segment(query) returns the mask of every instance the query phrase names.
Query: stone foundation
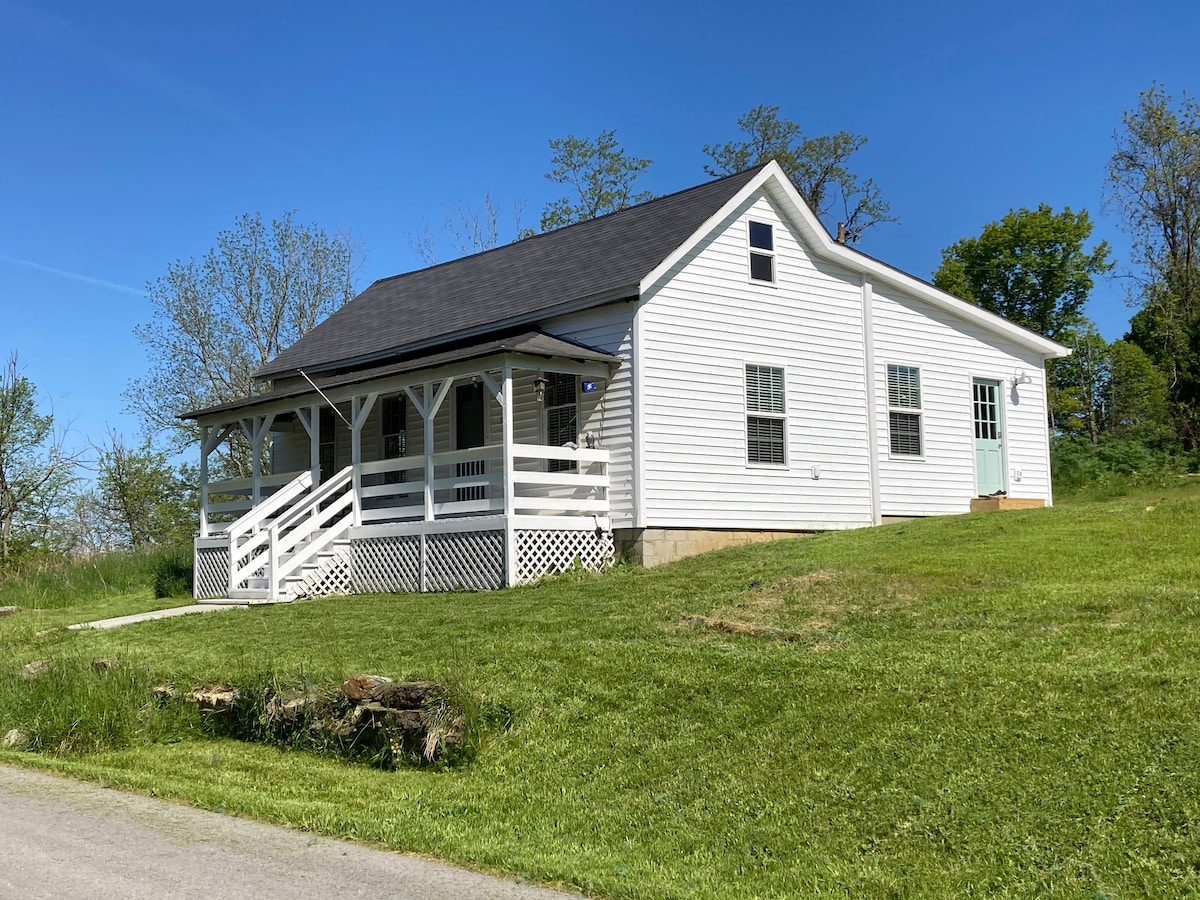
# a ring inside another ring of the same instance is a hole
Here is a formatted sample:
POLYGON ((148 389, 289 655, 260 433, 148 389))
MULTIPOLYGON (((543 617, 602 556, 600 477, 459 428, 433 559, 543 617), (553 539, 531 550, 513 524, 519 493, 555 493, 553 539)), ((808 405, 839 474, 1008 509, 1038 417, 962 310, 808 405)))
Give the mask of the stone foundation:
POLYGON ((802 537, 813 532, 797 531, 773 531, 683 528, 647 528, 643 529, 615 529, 613 533, 617 556, 624 556, 634 563, 649 567, 671 562, 690 556, 727 547, 781 539, 802 537))

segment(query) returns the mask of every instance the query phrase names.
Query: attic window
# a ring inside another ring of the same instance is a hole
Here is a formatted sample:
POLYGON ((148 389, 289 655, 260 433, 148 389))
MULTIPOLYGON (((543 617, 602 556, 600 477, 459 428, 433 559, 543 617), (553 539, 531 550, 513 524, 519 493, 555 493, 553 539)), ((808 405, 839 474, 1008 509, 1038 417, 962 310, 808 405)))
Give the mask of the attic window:
POLYGON ((749 221, 749 250, 750 276, 751 280, 769 283, 775 283, 773 225, 754 221, 749 221))

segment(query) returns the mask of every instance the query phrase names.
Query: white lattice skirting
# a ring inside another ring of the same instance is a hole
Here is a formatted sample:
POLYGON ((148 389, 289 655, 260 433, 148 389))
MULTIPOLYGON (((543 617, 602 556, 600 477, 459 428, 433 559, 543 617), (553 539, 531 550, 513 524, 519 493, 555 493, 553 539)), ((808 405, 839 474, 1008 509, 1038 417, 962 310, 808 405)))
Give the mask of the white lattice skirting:
MULTIPOLYGON (((354 538, 346 549, 322 555, 319 567, 307 570, 303 579, 288 581, 287 599, 355 593, 432 592, 500 589, 505 583, 504 531, 498 530, 354 538)), ((589 570, 599 570, 612 562, 614 548, 612 532, 545 529, 521 529, 515 530, 516 584, 526 583, 579 566, 589 570)), ((197 599, 222 598, 228 593, 229 549, 217 547, 196 549, 194 595, 197 599)))
POLYGON ((363 593, 416 592, 421 590, 421 536, 410 535, 353 540, 351 545, 353 565, 353 578, 356 591, 363 593))
POLYGON ((486 531, 353 539, 352 546, 354 590, 362 592, 489 590, 501 588, 504 582, 504 531, 486 531))
POLYGON ((517 563, 516 580, 518 584, 533 581, 546 575, 568 571, 577 565, 596 572, 611 563, 614 553, 614 540, 611 532, 552 530, 548 529, 526 530, 520 529, 515 532, 517 563))
POLYGON ((208 548, 196 548, 194 564, 194 584, 193 595, 195 599, 212 599, 225 597, 228 592, 230 554, 228 547, 210 547, 208 548))
POLYGON ((347 546, 330 553, 321 554, 317 566, 311 569, 306 569, 300 579, 288 582, 287 599, 298 599, 306 597, 345 595, 355 593, 351 547, 347 546))

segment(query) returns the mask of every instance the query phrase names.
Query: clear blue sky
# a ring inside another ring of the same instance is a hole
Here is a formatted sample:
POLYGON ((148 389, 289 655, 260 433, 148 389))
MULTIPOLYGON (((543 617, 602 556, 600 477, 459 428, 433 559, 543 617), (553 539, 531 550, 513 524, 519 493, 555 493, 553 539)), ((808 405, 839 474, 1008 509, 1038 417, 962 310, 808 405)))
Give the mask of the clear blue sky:
MULTIPOLYGON (((202 255, 241 212, 297 210, 302 220, 355 231, 367 253, 360 284, 421 265, 409 242, 424 219, 436 228, 456 201, 476 205, 486 189, 505 207, 525 201, 524 224, 533 226, 556 187, 545 180, 549 138, 614 128, 627 151, 656 160, 640 186, 662 194, 704 181, 702 145, 737 138, 736 117, 758 103, 773 104, 813 135, 844 129, 869 137, 853 166, 880 184, 901 223, 869 230, 861 248, 918 276, 929 277, 946 246, 1014 208, 1042 203, 1090 210, 1123 264, 1128 241, 1101 208, 1102 175, 1122 113, 1155 79, 1175 94, 1200 88, 1200 3, 1116 3, 627 3, 400 3, 210 2, 0 3, 0 353, 13 348, 62 421, 74 420, 74 443, 100 438, 107 424, 134 435, 139 423, 123 412, 122 389, 148 365, 132 330, 150 314, 141 289, 175 259, 202 255)), ((1121 337, 1130 314, 1116 280, 1098 285, 1090 311, 1108 338, 1121 337)))

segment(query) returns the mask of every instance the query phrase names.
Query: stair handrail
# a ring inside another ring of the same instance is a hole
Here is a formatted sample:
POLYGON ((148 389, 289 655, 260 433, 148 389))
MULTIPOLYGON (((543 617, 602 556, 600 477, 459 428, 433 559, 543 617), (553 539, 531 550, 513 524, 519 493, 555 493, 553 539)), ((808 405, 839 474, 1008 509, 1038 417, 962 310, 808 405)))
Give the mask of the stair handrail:
POLYGON ((336 510, 338 506, 348 507, 340 517, 317 537, 300 545, 294 544, 295 549, 289 559, 280 563, 272 570, 274 574, 273 582, 277 588, 282 588, 282 584, 291 573, 299 569, 312 558, 316 556, 329 544, 344 536, 353 525, 353 504, 351 496, 347 495, 333 501, 332 509, 336 510))
POLYGON ((243 534, 248 534, 259 530, 262 524, 302 496, 312 485, 312 471, 304 471, 265 500, 252 508, 240 517, 226 529, 225 535, 229 543, 229 591, 236 590, 243 579, 258 568, 252 564, 257 558, 255 552, 261 545, 261 540, 252 540, 239 548, 239 540, 243 534))
MULTIPOLYGON (((284 575, 280 574, 279 556, 288 551, 280 546, 284 528, 290 529, 287 538, 288 547, 294 547, 310 536, 327 516, 322 516, 320 506, 353 481, 353 466, 348 466, 323 483, 301 501, 276 518, 269 526, 267 574, 271 599, 278 599, 284 575)), ((354 519, 354 514, 358 507, 359 499, 353 489, 349 493, 349 510, 331 529, 340 534, 348 530, 354 519)), ((288 572, 293 569, 315 552, 298 551, 288 563, 288 572)), ((323 537, 322 546, 333 538, 323 537)), ((345 501, 340 498, 333 501, 335 506, 339 500, 345 501)))
POLYGON ((304 471, 291 481, 240 517, 225 530, 230 539, 231 548, 235 548, 236 539, 242 532, 247 532, 275 514, 310 488, 312 484, 312 472, 304 471))

